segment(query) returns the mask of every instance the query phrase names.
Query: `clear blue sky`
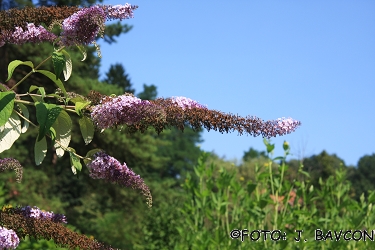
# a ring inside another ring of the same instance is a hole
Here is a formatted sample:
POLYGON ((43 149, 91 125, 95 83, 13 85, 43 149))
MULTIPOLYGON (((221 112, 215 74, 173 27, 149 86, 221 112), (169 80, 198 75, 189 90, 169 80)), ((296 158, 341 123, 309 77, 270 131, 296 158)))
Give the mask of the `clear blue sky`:
MULTIPOLYGON (((276 144, 276 155, 282 154, 282 141, 289 141, 294 158, 307 157, 325 150, 331 154, 335 153, 349 165, 356 165, 360 157, 375 152, 375 1, 228 1, 197 1, 193 0, 165 1, 134 0, 131 4, 139 5, 134 19, 123 21, 134 26, 128 34, 121 36, 116 44, 107 45, 100 41, 103 58, 101 70, 102 77, 112 63, 123 63, 137 92, 141 91, 144 83, 157 85, 159 97, 185 96, 206 104, 209 108, 242 115, 254 115, 266 120, 288 117, 300 120, 303 124, 295 133, 271 140, 276 144)), ((245 151, 252 147, 258 150, 264 150, 262 137, 238 136, 236 132, 224 135, 214 131, 204 131, 201 147, 229 159, 240 159, 245 151)), ((103 4, 124 4, 117 1, 111 0, 103 4)))

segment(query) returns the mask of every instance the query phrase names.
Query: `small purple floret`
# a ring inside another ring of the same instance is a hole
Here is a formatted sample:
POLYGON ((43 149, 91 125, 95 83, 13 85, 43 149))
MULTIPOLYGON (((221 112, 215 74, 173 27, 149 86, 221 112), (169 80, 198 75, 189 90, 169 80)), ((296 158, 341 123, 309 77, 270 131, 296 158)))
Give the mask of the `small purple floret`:
POLYGON ((105 12, 108 20, 110 20, 119 19, 120 21, 124 19, 133 18, 133 10, 137 9, 138 6, 133 6, 127 3, 125 5, 121 5, 105 6, 104 7, 105 12))
POLYGON ((24 216, 26 217, 38 219, 47 219, 57 223, 67 223, 67 220, 65 215, 59 214, 55 214, 51 211, 43 211, 38 208, 39 207, 34 206, 34 207, 33 207, 28 206, 24 207, 20 210, 22 211, 24 216))
POLYGON ((183 109, 200 108, 204 108, 204 109, 208 108, 204 105, 200 104, 196 101, 193 100, 189 98, 180 96, 181 97, 172 97, 171 99, 172 103, 176 104, 177 105, 183 109))
POLYGON ((14 231, 10 229, 6 229, 5 227, 1 227, 0 225, 0 248, 3 249, 16 249, 18 246, 20 241, 17 235, 14 231))
POLYGON ((117 97, 107 100, 103 103, 94 107, 91 113, 91 117, 95 125, 100 129, 105 129, 119 125, 125 124, 130 125, 137 123, 145 116, 144 112, 142 112, 142 108, 146 106, 151 106, 150 101, 142 100, 136 97, 127 95, 122 95, 117 97))
POLYGON ((19 27, 15 27, 15 31, 13 32, 7 31, 3 31, 3 34, 0 34, 0 47, 7 43, 15 44, 19 45, 30 42, 33 43, 48 42, 52 42, 58 37, 52 33, 48 31, 42 26, 36 26, 32 23, 28 23, 27 25, 27 29, 24 30, 23 28, 19 27))

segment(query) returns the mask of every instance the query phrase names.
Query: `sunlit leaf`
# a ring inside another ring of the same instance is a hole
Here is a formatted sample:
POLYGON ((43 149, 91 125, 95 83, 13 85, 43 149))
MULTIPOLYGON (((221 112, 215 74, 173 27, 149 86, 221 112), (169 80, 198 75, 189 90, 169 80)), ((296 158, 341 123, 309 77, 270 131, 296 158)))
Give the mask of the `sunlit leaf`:
POLYGON ((46 137, 44 136, 38 141, 37 139, 34 148, 35 161, 36 165, 40 165, 43 161, 46 155, 47 151, 47 144, 46 137))
POLYGON ((39 135, 37 139, 37 141, 41 140, 42 136, 43 138, 49 130, 50 128, 56 120, 60 113, 62 109, 61 107, 54 104, 50 104, 37 102, 36 104, 35 102, 37 120, 39 124, 39 135))
POLYGON ((70 160, 72 171, 75 175, 77 173, 76 170, 81 171, 82 167, 82 165, 80 161, 80 158, 75 154, 75 150, 73 148, 69 148, 70 158, 70 160))
POLYGON ((63 148, 67 148, 69 145, 71 138, 72 121, 68 113, 64 110, 62 110, 57 118, 55 122, 52 126, 55 129, 56 133, 55 143, 54 146, 56 150, 56 153, 58 157, 62 157, 63 156, 65 152, 63 148))
POLYGON ((22 65, 26 65, 32 68, 33 69, 34 67, 32 62, 30 61, 26 61, 24 62, 19 60, 15 60, 11 62, 10 62, 8 66, 8 78, 5 80, 7 81, 11 78, 14 71, 17 66, 22 65))
POLYGON ((13 144, 19 137, 21 133, 21 122, 19 116, 15 113, 17 112, 12 112, 11 116, 10 117, 4 125, 0 127, 0 153, 6 150, 10 149, 13 144))
POLYGON ((12 113, 12 112, 14 105, 15 94, 13 91, 10 91, 6 92, 0 92, 0 126, 3 126, 8 120, 12 113))
POLYGON ((80 130, 86 145, 90 143, 92 140, 94 136, 94 127, 92 122, 88 117, 84 116, 80 118, 79 122, 80 130))

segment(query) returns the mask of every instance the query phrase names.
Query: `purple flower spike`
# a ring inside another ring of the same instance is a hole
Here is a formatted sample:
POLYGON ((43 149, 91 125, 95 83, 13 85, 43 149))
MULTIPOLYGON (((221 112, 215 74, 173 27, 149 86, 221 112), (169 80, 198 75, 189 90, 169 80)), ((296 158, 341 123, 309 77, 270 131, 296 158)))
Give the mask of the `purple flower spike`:
POLYGON ((6 43, 10 43, 19 45, 30 42, 33 43, 48 42, 52 42, 58 37, 52 33, 48 31, 42 26, 36 26, 32 23, 28 23, 27 25, 27 29, 24 30, 23 28, 19 27, 15 27, 15 31, 13 32, 5 30, 0 35, 0 47, 4 45, 6 43))
POLYGON ((151 107, 151 103, 148 101, 142 100, 136 97, 129 95, 123 95, 113 98, 107 98, 103 100, 101 104, 94 107, 91 113, 91 117, 95 125, 100 129, 104 129, 124 124, 131 125, 138 122, 143 119, 145 115, 144 108, 151 107))
POLYGON ((152 204, 152 197, 149 189, 139 175, 136 175, 132 170, 127 167, 126 163, 122 164, 116 159, 102 151, 93 155, 93 160, 87 166, 90 172, 90 176, 94 179, 102 179, 122 185, 122 186, 131 187, 134 189, 139 189, 145 195, 147 200, 147 203, 151 208, 152 204))
POLYGON ((127 3, 124 5, 116 5, 110 6, 112 5, 107 6, 103 6, 105 12, 108 20, 110 20, 119 19, 120 21, 124 19, 133 18, 133 10, 137 9, 139 7, 137 6, 133 6, 127 3))
POLYGON ((9 230, 5 228, 0 226, 0 248, 3 249, 16 249, 18 246, 20 241, 17 235, 13 230, 9 230))
POLYGON ((66 46, 77 45, 86 45, 92 43, 100 31, 102 33, 104 30, 104 24, 106 17, 104 10, 98 6, 94 6, 89 8, 84 8, 71 16, 64 20, 62 24, 62 28, 63 32, 61 34, 62 39, 62 43, 66 46))
POLYGON ((38 207, 34 206, 34 207, 27 206, 22 208, 21 209, 21 210, 24 216, 26 217, 38 219, 45 219, 50 220, 57 223, 67 223, 67 220, 65 215, 59 214, 55 214, 51 211, 52 212, 44 211, 40 210, 38 207))
POLYGON ((182 97, 182 96, 180 97, 172 97, 171 99, 172 103, 173 103, 182 108, 182 109, 201 108, 206 109, 208 108, 204 105, 199 104, 198 102, 186 97, 182 97))

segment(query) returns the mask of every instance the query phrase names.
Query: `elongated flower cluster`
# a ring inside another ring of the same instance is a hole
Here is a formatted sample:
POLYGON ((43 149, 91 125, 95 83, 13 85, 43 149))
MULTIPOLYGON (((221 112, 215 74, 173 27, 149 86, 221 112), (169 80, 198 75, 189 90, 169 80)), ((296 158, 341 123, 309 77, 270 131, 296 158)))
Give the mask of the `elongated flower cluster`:
POLYGON ((11 169, 15 171, 16 175, 16 180, 19 184, 21 182, 23 173, 23 169, 19 161, 15 159, 11 158, 3 158, 5 159, 0 159, 0 172, 4 171, 7 169, 11 169))
POLYGON ((62 43, 67 46, 79 44, 87 45, 93 42, 99 32, 102 33, 104 32, 104 24, 106 17, 104 10, 98 6, 94 6, 89 8, 84 8, 71 16, 64 20, 62 24, 62 28, 63 32, 61 34, 62 39, 62 43))
POLYGON ((112 5, 114 6, 108 5, 102 6, 103 10, 105 11, 107 18, 107 20, 111 20, 118 19, 121 21, 124 19, 134 18, 133 17, 133 11, 137 9, 139 7, 137 6, 128 4, 127 2, 125 5, 112 5))
POLYGON ((145 101, 133 96, 129 95, 122 95, 114 98, 107 97, 102 100, 102 104, 94 106, 91 113, 91 117, 95 125, 100 129, 105 129, 119 125, 125 124, 130 125, 138 123, 145 118, 145 115, 149 115, 152 113, 145 110, 151 110, 152 105, 149 101, 145 101))
POLYGON ((67 223, 67 220, 65 215, 61 214, 55 214, 51 211, 43 211, 38 208, 39 207, 34 206, 34 207, 27 206, 22 208, 21 209, 21 210, 24 216, 27 217, 38 219, 45 219, 50 220, 57 223, 67 223))
POLYGON ((251 116, 243 117, 214 110, 209 110, 206 106, 202 105, 195 101, 185 97, 175 97, 166 99, 162 98, 150 101, 144 101, 134 97, 121 96, 114 98, 103 98, 102 104, 96 105, 92 110, 91 117, 98 128, 104 129, 121 125, 127 125, 128 132, 134 132, 139 130, 143 133, 149 126, 153 126, 158 133, 169 127, 174 126, 183 131, 186 124, 190 124, 191 127, 196 130, 205 127, 208 131, 212 129, 224 133, 236 131, 240 134, 246 133, 253 136, 262 136, 268 138, 284 135, 293 132, 302 123, 291 118, 280 118, 276 120, 264 121, 257 117, 251 116))
POLYGON ((123 186, 130 187, 134 189, 139 189, 143 194, 146 197, 147 203, 151 208, 152 204, 152 197, 149 189, 140 176, 135 174, 132 170, 127 167, 126 163, 122 164, 119 161, 102 151, 94 154, 93 159, 87 166, 90 172, 90 176, 94 179, 104 179, 108 181, 116 183, 123 186))
MULTIPOLYGON (((8 229, 15 230, 17 234, 7 234, 14 237, 14 243, 16 243, 18 238, 24 238, 25 236, 29 236, 38 239, 42 238, 47 239, 52 239, 57 245, 71 249, 80 248, 78 249, 112 250, 114 249, 84 235, 81 235, 67 228, 61 223, 57 223, 53 220, 40 217, 36 219, 39 209, 31 208, 25 209, 21 207, 11 208, 4 207, 0 211, 0 221, 1 225, 8 229), (27 216, 25 216, 25 210, 35 209, 27 216)), ((4 249, 11 249, 10 240, 1 241, 2 240, 1 236, 7 232, 0 229, 0 249, 7 246, 9 247, 4 249)), ((6 239, 10 239, 8 235, 6 239)))
POLYGON ((103 35, 105 26, 105 21, 108 20, 120 19, 121 20, 133 17, 133 11, 138 8, 129 4, 117 5, 113 6, 109 5, 101 6, 98 5, 86 8, 70 7, 45 7, 33 8, 29 7, 20 10, 16 9, 12 9, 5 11, 0 11, 0 47, 7 43, 21 44, 29 42, 33 43, 48 42, 53 42, 60 38, 59 44, 63 46, 80 45, 86 45, 94 42, 97 35, 103 35), (60 25, 62 29, 61 35, 57 36, 44 28, 41 24, 45 25, 51 30, 53 25, 60 25))
POLYGON ((48 31, 42 26, 35 26, 35 24, 31 23, 30 22, 24 30, 22 27, 15 27, 15 31, 14 32, 4 31, 0 36, 0 47, 4 45, 6 43, 19 44, 17 45, 23 44, 27 42, 35 43, 46 42, 52 42, 58 37, 52 33, 48 31))
POLYGON ((20 241, 16 233, 12 230, 11 229, 9 230, 4 227, 1 227, 0 225, 0 248, 3 249, 16 249, 18 246, 20 241))

